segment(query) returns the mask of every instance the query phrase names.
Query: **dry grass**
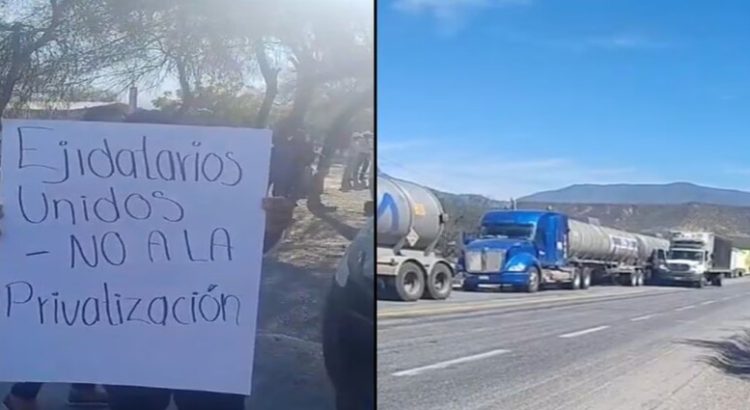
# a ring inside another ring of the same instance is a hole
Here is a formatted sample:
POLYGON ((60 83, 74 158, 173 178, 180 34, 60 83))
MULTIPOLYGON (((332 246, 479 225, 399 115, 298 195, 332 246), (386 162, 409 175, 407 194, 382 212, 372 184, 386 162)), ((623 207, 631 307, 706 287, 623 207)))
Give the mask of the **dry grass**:
POLYGON ((339 192, 341 168, 334 168, 326 182, 326 193, 323 197, 323 204, 339 207, 336 211, 326 215, 324 220, 312 214, 302 202, 295 212, 295 221, 277 248, 264 259, 261 292, 253 395, 249 401, 249 408, 266 410, 286 408, 333 409, 333 394, 324 369, 321 343, 322 313, 336 267, 350 241, 339 231, 350 229, 357 230, 364 226, 365 218, 363 207, 370 191, 339 192))
MULTIPOLYGON (((273 254, 280 262, 287 263, 300 268, 326 271, 334 269, 350 241, 344 237, 329 223, 315 216, 307 208, 303 200, 295 212, 295 221, 282 242, 273 254)), ((336 211, 328 215, 343 224, 358 229, 365 225, 365 217, 363 207, 369 196, 369 190, 345 192, 339 191, 342 169, 335 166, 325 182, 325 193, 323 197, 323 204, 339 207, 336 211)))
POLYGON ((334 168, 326 181, 326 193, 323 197, 324 204, 339 207, 336 211, 324 216, 326 221, 312 214, 303 203, 296 209, 294 222, 280 244, 264 261, 261 294, 260 326, 262 331, 274 334, 281 334, 306 340, 320 341, 321 312, 336 268, 350 241, 339 232, 342 225, 355 231, 363 227, 366 219, 363 210, 364 203, 368 198, 368 191, 356 191, 343 193, 338 190, 341 174, 340 168, 334 168))

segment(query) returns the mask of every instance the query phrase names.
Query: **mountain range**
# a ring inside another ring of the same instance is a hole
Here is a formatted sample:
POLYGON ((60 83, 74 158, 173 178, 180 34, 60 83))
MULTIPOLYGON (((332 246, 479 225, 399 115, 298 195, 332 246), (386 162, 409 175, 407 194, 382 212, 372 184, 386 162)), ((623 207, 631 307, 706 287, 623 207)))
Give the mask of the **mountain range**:
POLYGON ((614 184, 608 185, 582 184, 574 185, 557 190, 541 192, 517 199, 521 202, 578 203, 597 204, 673 204, 700 203, 733 206, 750 206, 750 193, 738 190, 712 188, 685 182, 677 182, 668 184, 614 184))
MULTIPOLYGON (((637 233, 652 234, 665 234, 673 230, 707 230, 731 238, 738 247, 750 249, 750 192, 712 188, 688 183, 674 183, 661 185, 618 184, 614 185, 575 185, 558 190, 542 192, 517 199, 516 206, 520 209, 551 209, 565 213, 573 218, 585 221, 595 218, 602 225, 637 233)), ((471 232, 475 230, 480 217, 488 210, 508 207, 508 202, 495 200, 478 195, 456 194, 433 190, 450 217, 443 241, 443 251, 450 253, 451 249, 450 243, 459 240, 459 232, 471 232)))

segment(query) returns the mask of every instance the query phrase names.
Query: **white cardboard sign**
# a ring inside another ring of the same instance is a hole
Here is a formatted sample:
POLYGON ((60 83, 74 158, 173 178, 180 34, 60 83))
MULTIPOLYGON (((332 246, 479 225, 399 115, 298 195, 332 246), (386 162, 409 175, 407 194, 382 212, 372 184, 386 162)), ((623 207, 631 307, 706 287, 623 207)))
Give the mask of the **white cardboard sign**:
POLYGON ((8 121, 3 122, 2 159, 2 189, 5 217, 0 224, 0 381, 79 382, 156 387, 250 394, 265 218, 261 203, 267 187, 271 140, 270 131, 217 127, 59 121, 8 121))

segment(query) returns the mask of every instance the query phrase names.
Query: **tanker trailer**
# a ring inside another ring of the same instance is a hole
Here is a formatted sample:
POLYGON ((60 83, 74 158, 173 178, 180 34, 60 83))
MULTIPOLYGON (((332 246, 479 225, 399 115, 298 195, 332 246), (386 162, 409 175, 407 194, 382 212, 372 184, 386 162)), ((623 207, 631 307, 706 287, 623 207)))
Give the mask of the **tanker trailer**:
POLYGON ((645 268, 645 284, 654 284, 658 282, 658 279, 663 273, 668 271, 668 267, 667 260, 670 242, 664 238, 652 236, 637 234, 636 237, 639 242, 639 260, 646 261, 645 268))
POLYGON ((452 264, 436 252, 436 246, 442 235, 447 217, 441 204, 435 195, 426 188, 409 182, 378 175, 377 180, 377 266, 378 298, 414 301, 422 297, 432 299, 445 299, 451 294, 454 271, 452 264))
MULTIPOLYGON (((639 240, 635 234, 569 219, 566 215, 550 211, 505 210, 488 212, 482 217, 479 236, 465 245, 463 258, 465 271, 464 290, 475 290, 481 287, 521 288, 528 292, 534 292, 547 285, 562 285, 570 289, 587 289, 591 284, 593 279, 610 280, 635 286, 642 286, 648 265, 648 249, 642 249, 644 239, 639 240)), ((655 244, 665 245, 657 241, 652 241, 651 246, 655 244)))

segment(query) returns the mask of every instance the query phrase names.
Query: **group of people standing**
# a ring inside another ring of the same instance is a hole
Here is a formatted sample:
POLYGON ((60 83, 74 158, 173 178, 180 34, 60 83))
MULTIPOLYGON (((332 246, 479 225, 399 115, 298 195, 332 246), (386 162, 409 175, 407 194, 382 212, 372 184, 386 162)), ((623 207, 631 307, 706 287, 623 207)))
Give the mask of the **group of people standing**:
MULTIPOLYGON (((273 195, 297 201, 307 196, 312 178, 312 168, 318 155, 310 136, 301 128, 292 132, 279 134, 274 137, 274 143, 272 151, 272 164, 287 164, 283 165, 272 166, 269 182, 269 187, 273 195)), ((343 151, 344 169, 340 190, 344 192, 369 188, 370 169, 373 165, 374 143, 374 136, 371 131, 353 133, 349 141, 348 147, 343 151)))
POLYGON ((349 147, 345 154, 345 167, 341 185, 341 191, 345 192, 353 190, 368 189, 369 169, 373 165, 374 143, 373 132, 367 131, 365 132, 355 132, 352 136, 349 147))

